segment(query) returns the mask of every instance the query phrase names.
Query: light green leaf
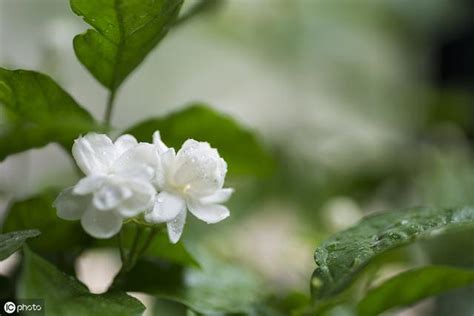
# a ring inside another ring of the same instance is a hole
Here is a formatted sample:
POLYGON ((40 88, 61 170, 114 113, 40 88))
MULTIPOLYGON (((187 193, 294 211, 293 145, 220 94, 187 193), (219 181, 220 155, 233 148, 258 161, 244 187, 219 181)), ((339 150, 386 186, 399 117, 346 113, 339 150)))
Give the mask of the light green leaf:
POLYGON ((369 291, 362 301, 358 305, 358 309, 359 315, 369 316, 378 315, 383 312, 395 307, 400 307, 412 304, 422 299, 439 294, 457 288, 463 287, 474 283, 474 271, 442 266, 428 266, 404 272, 388 280, 379 286, 369 291))
POLYGON ((199 0, 194 2, 192 6, 187 9, 174 23, 174 27, 181 25, 193 18, 200 15, 214 11, 221 6, 224 2, 224 0, 199 0))
POLYGON ((125 79, 144 59, 147 55, 163 38, 179 13, 183 0, 101 0, 97 1, 83 0, 70 0, 71 7, 75 14, 83 17, 85 22, 95 29, 89 29, 86 33, 75 36, 73 44, 76 55, 82 64, 92 73, 95 78, 111 91, 115 91, 125 79))
POLYGON ((46 315, 57 316, 67 315, 71 316, 102 315, 121 315, 125 316, 138 315, 143 315, 145 308, 138 300, 122 292, 112 292, 98 295, 96 294, 91 294, 85 286, 74 278, 65 274, 49 263, 25 247, 23 268, 18 287, 18 297, 25 298, 41 298, 45 299, 46 315))
POLYGON ((91 115, 79 105, 59 86, 50 77, 37 72, 22 70, 9 70, 0 68, 0 113, 2 117, 0 121, 0 160, 11 154, 19 152, 36 147, 40 147, 52 142, 57 142, 67 146, 71 144, 73 139, 86 132, 98 128, 91 115))
POLYGON ((169 262, 175 263, 186 266, 191 266, 198 267, 200 266, 196 259, 192 255, 186 248, 182 241, 176 244, 170 243, 167 233, 163 232, 155 237, 148 248, 144 253, 144 257, 155 258, 160 258, 165 260, 169 262))
POLYGON ((265 295, 260 282, 251 274, 234 266, 208 258, 199 257, 202 268, 186 268, 157 261, 145 260, 139 261, 137 265, 126 277, 124 290, 148 293, 158 298, 171 300, 185 305, 194 311, 202 314, 225 313, 243 313, 253 310, 253 305, 260 301, 265 295))
POLYGON ((229 116, 219 113, 204 105, 200 104, 195 104, 187 107, 182 110, 161 118, 150 119, 132 127, 125 132, 133 135, 142 141, 151 141, 152 134, 158 129, 161 133, 162 138, 167 145, 179 149, 186 139, 191 138, 200 141, 206 141, 216 148, 222 156, 227 161, 229 168, 229 174, 237 176, 258 176, 267 175, 274 169, 274 161, 271 156, 262 146, 257 139, 254 133, 243 127, 229 116))
POLYGON ((58 191, 52 190, 24 200, 12 203, 7 211, 6 218, 4 222, 2 232, 10 232, 20 230, 38 228, 41 232, 41 236, 31 241, 29 244, 31 248, 37 251, 45 253, 52 253, 58 251, 72 251, 76 248, 81 248, 90 243, 91 239, 81 228, 79 221, 66 221, 57 217, 56 210, 52 205, 58 191))
POLYGON ((315 261, 318 266, 313 275, 312 282, 313 297, 318 298, 326 298, 341 292, 369 262, 377 256, 391 249, 409 244, 421 239, 425 239, 462 229, 474 228, 474 208, 463 207, 461 208, 442 209, 430 208, 419 208, 382 213, 367 217, 353 227, 334 235, 324 242, 315 252, 315 261))
POLYGON ((30 230, 17 231, 4 234, 0 234, 0 261, 6 259, 20 248, 27 239, 31 238, 36 237, 41 234, 39 230, 34 229, 30 230))

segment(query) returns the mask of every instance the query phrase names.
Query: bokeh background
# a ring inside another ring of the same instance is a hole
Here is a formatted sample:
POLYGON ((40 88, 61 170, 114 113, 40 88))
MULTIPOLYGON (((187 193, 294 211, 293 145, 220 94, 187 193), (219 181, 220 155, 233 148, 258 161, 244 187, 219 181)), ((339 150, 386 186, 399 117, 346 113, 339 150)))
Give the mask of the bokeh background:
MULTIPOLYGON (((474 52, 474 6, 471 1, 431 0, 336 0, 227 0, 205 13, 174 29, 128 80, 119 93, 113 119, 114 126, 120 130, 147 118, 168 113, 194 101, 200 101, 232 116, 256 133, 275 158, 277 166, 273 175, 263 179, 229 179, 229 184, 238 189, 230 204, 233 216, 223 225, 209 226, 194 222, 187 226, 185 240, 198 240, 214 253, 257 274, 277 295, 296 291, 308 294, 310 275, 315 266, 312 258, 314 249, 327 235, 352 225, 369 212, 421 205, 448 206, 474 203, 473 114, 474 52)), ((88 28, 71 10, 66 0, 0 0, 0 65, 11 69, 22 68, 45 72, 54 78, 98 119, 103 115, 106 92, 76 59, 72 47, 72 37, 88 28)), ((58 146, 50 146, 11 156, 0 164, 0 200, 3 209, 10 199, 26 197, 50 186, 67 186, 75 182, 71 161, 58 146)), ((381 278, 415 265, 430 262, 474 266, 473 238, 464 234, 452 236, 448 241, 436 241, 409 248, 409 258, 387 267, 381 278)), ((474 315, 474 288, 454 291, 401 312, 405 315, 474 315)), ((96 278, 107 273, 80 267, 93 259, 115 266, 107 257, 93 252, 78 265, 80 277, 95 291, 100 291, 108 281, 96 278)), ((348 312, 343 305, 333 313, 344 315, 348 312)))

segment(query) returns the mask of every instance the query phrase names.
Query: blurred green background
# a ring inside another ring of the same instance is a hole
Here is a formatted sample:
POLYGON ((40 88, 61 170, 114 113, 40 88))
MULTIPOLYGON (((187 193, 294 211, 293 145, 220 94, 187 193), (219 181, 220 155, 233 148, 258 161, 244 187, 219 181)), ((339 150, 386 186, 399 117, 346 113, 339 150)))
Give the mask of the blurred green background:
MULTIPOLYGON (((168 113, 194 101, 204 102, 232 116, 256 132, 275 157, 277 166, 273 175, 262 179, 230 178, 228 184, 238 189, 230 204, 232 215, 224 224, 210 226, 194 221, 186 228, 184 238, 205 245, 209 250, 255 273, 280 296, 293 291, 308 293, 310 275, 314 269, 313 254, 315 248, 327 235, 352 225, 369 212, 421 205, 448 206, 474 203, 473 115, 474 51, 474 7, 471 1, 425 0, 418 1, 392 0, 286 0, 228 0, 172 31, 120 90, 113 121, 115 127, 122 129, 149 117, 168 113)), ((88 27, 71 12, 67 0, 0 0, 0 65, 4 67, 32 69, 51 75, 96 117, 102 116, 106 94, 76 59, 72 47, 72 38, 88 27)), ((75 182, 71 162, 56 144, 12 156, 0 164, 0 200, 4 208, 11 197, 25 197, 53 185, 67 186, 75 182)), ((409 250, 409 259, 393 265, 394 272, 428 261, 474 267, 474 260, 473 243, 472 232, 453 236, 448 240, 426 243, 409 250)), ((403 315, 474 315, 474 288, 453 292, 403 311, 403 315)), ((347 311, 341 306, 332 313, 344 315, 347 311)))

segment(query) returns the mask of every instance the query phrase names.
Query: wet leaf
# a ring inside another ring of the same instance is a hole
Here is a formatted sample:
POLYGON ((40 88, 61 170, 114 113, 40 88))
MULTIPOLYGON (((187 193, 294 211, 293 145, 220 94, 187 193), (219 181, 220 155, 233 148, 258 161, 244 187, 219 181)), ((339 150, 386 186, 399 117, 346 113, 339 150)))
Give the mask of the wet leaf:
POLYGON ((35 229, 30 230, 16 231, 0 235, 0 260, 3 260, 7 258, 19 249, 27 239, 31 238, 36 237, 40 235, 40 231, 35 229))
POLYGON ((112 292, 101 294, 93 294, 88 291, 87 287, 72 277, 60 271, 55 267, 25 247, 24 250, 24 260, 22 272, 19 283, 17 296, 23 298, 41 298, 45 300, 45 303, 47 315, 58 316, 68 315, 73 316, 102 315, 116 315, 120 316, 142 315, 145 308, 138 300, 122 292, 112 292))
POLYGON ((313 296, 317 299, 330 297, 342 291, 369 262, 377 256, 391 249, 409 244, 421 239, 425 239, 462 229, 474 228, 474 208, 463 207, 461 208, 440 209, 432 208, 419 208, 382 213, 367 217, 353 227, 334 235, 325 241, 315 252, 315 260, 318 267, 313 274, 312 283, 313 296))
POLYGON ((86 33, 78 35, 74 38, 73 44, 76 55, 82 64, 92 73, 95 78, 111 91, 115 91, 132 71, 143 61, 148 54, 164 37, 179 13, 183 0, 157 0, 153 1, 131 0, 102 0, 98 1, 82 0, 70 0, 71 8, 78 16, 82 16, 85 22, 95 29, 89 29, 86 33))
POLYGON ((72 251, 76 248, 82 248, 91 242, 91 238, 83 231, 79 221, 66 221, 57 217, 56 210, 53 206, 53 202, 57 195, 57 190, 50 190, 32 197, 12 203, 8 209, 2 229, 3 232, 10 232, 20 230, 38 228, 41 232, 41 236, 33 240, 29 243, 30 247, 36 251, 44 253, 52 253, 58 251, 72 251))
POLYGON ((98 128, 91 115, 72 99, 72 97, 68 94, 48 76, 37 72, 22 70, 8 70, 0 67, 0 161, 9 155, 33 148, 40 147, 52 142, 56 142, 69 147, 73 140, 81 134, 98 128))

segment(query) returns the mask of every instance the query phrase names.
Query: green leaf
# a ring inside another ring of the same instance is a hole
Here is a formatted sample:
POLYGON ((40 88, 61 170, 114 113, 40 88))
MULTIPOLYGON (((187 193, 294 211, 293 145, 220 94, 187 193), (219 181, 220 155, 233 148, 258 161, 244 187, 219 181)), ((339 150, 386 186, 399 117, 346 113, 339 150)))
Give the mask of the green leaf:
POLYGON ((315 260, 318 267, 313 274, 312 283, 313 297, 318 298, 326 298, 341 292, 371 260, 389 250, 412 243, 420 239, 426 239, 461 229, 474 228, 474 208, 464 207, 460 208, 441 209, 431 208, 420 208, 382 213, 367 217, 353 227, 334 235, 324 242, 315 252, 315 260))
POLYGON ((196 312, 204 314, 221 313, 241 313, 253 310, 253 305, 260 301, 265 294, 259 281, 255 279, 253 275, 236 267, 209 258, 205 259, 199 258, 202 268, 188 268, 157 261, 141 260, 127 276, 124 290, 148 293, 158 298, 171 300, 185 305, 196 312))
POLYGON ((143 256, 147 258, 157 258, 162 259, 168 262, 174 263, 185 266, 192 266, 198 268, 201 266, 194 257, 186 248, 183 242, 181 241, 173 245, 169 240, 167 233, 161 232, 156 236, 150 244, 148 248, 144 253, 143 256))
POLYGON ((201 0, 194 2, 192 6, 181 15, 174 23, 174 27, 181 25, 188 21, 194 17, 207 13, 214 11, 220 7, 224 2, 223 0, 201 0))
POLYGON ((199 141, 206 141, 216 148, 222 156, 227 161, 229 168, 229 174, 236 176, 258 176, 267 175, 274 169, 274 162, 270 154, 266 152, 253 133, 228 116, 217 112, 206 106, 201 104, 194 104, 182 110, 161 118, 150 119, 132 127, 125 132, 133 135, 142 141, 151 141, 152 134, 157 130, 160 131, 164 142, 169 146, 179 149, 185 140, 192 138, 199 141))
POLYGON ((38 252, 51 253, 58 251, 71 251, 75 248, 81 248, 91 242, 91 238, 83 231, 79 221, 66 221, 57 217, 56 210, 52 205, 57 195, 57 191, 52 190, 21 201, 13 202, 7 211, 6 218, 3 225, 3 232, 8 232, 20 230, 38 228, 41 232, 41 236, 33 240, 29 243, 30 247, 38 252))
POLYGON ((379 314, 392 308, 404 306, 412 304, 422 299, 442 293, 453 289, 463 287, 474 283, 474 271, 442 266, 428 266, 404 272, 388 280, 379 286, 369 291, 362 301, 358 305, 358 309, 359 315, 370 316, 379 314))
POLYGON ((9 70, 0 68, 0 112, 2 116, 0 123, 0 161, 9 155, 36 147, 40 147, 52 142, 56 142, 66 145, 70 145, 73 139, 86 132, 98 128, 91 115, 79 105, 59 86, 49 77, 37 72, 22 70, 9 70))
POLYGON ((167 234, 161 233, 154 238, 149 247, 144 254, 145 257, 154 258, 161 258, 170 262, 171 262, 187 266, 199 267, 199 263, 197 261, 187 250, 182 242, 175 244, 170 243, 167 234))
POLYGON ((34 229, 32 230, 27 230, 11 232, 6 234, 0 234, 0 261, 6 259, 20 248, 27 239, 31 238, 36 237, 41 234, 39 230, 34 229))
POLYGON ((49 263, 25 247, 23 268, 18 288, 18 297, 25 298, 43 298, 45 302, 46 315, 59 316, 68 315, 72 316, 91 315, 121 315, 125 316, 136 315, 143 315, 145 308, 138 300, 122 292, 112 292, 98 295, 96 294, 91 294, 85 286, 74 278, 65 274, 49 263))
POLYGON ((147 55, 163 38, 179 13, 183 0, 102 0, 98 1, 82 0, 70 0, 71 7, 75 14, 83 17, 85 22, 95 29, 89 29, 86 33, 75 36, 73 44, 76 55, 82 64, 92 73, 95 78, 111 91, 115 91, 125 79, 144 59, 147 55))

